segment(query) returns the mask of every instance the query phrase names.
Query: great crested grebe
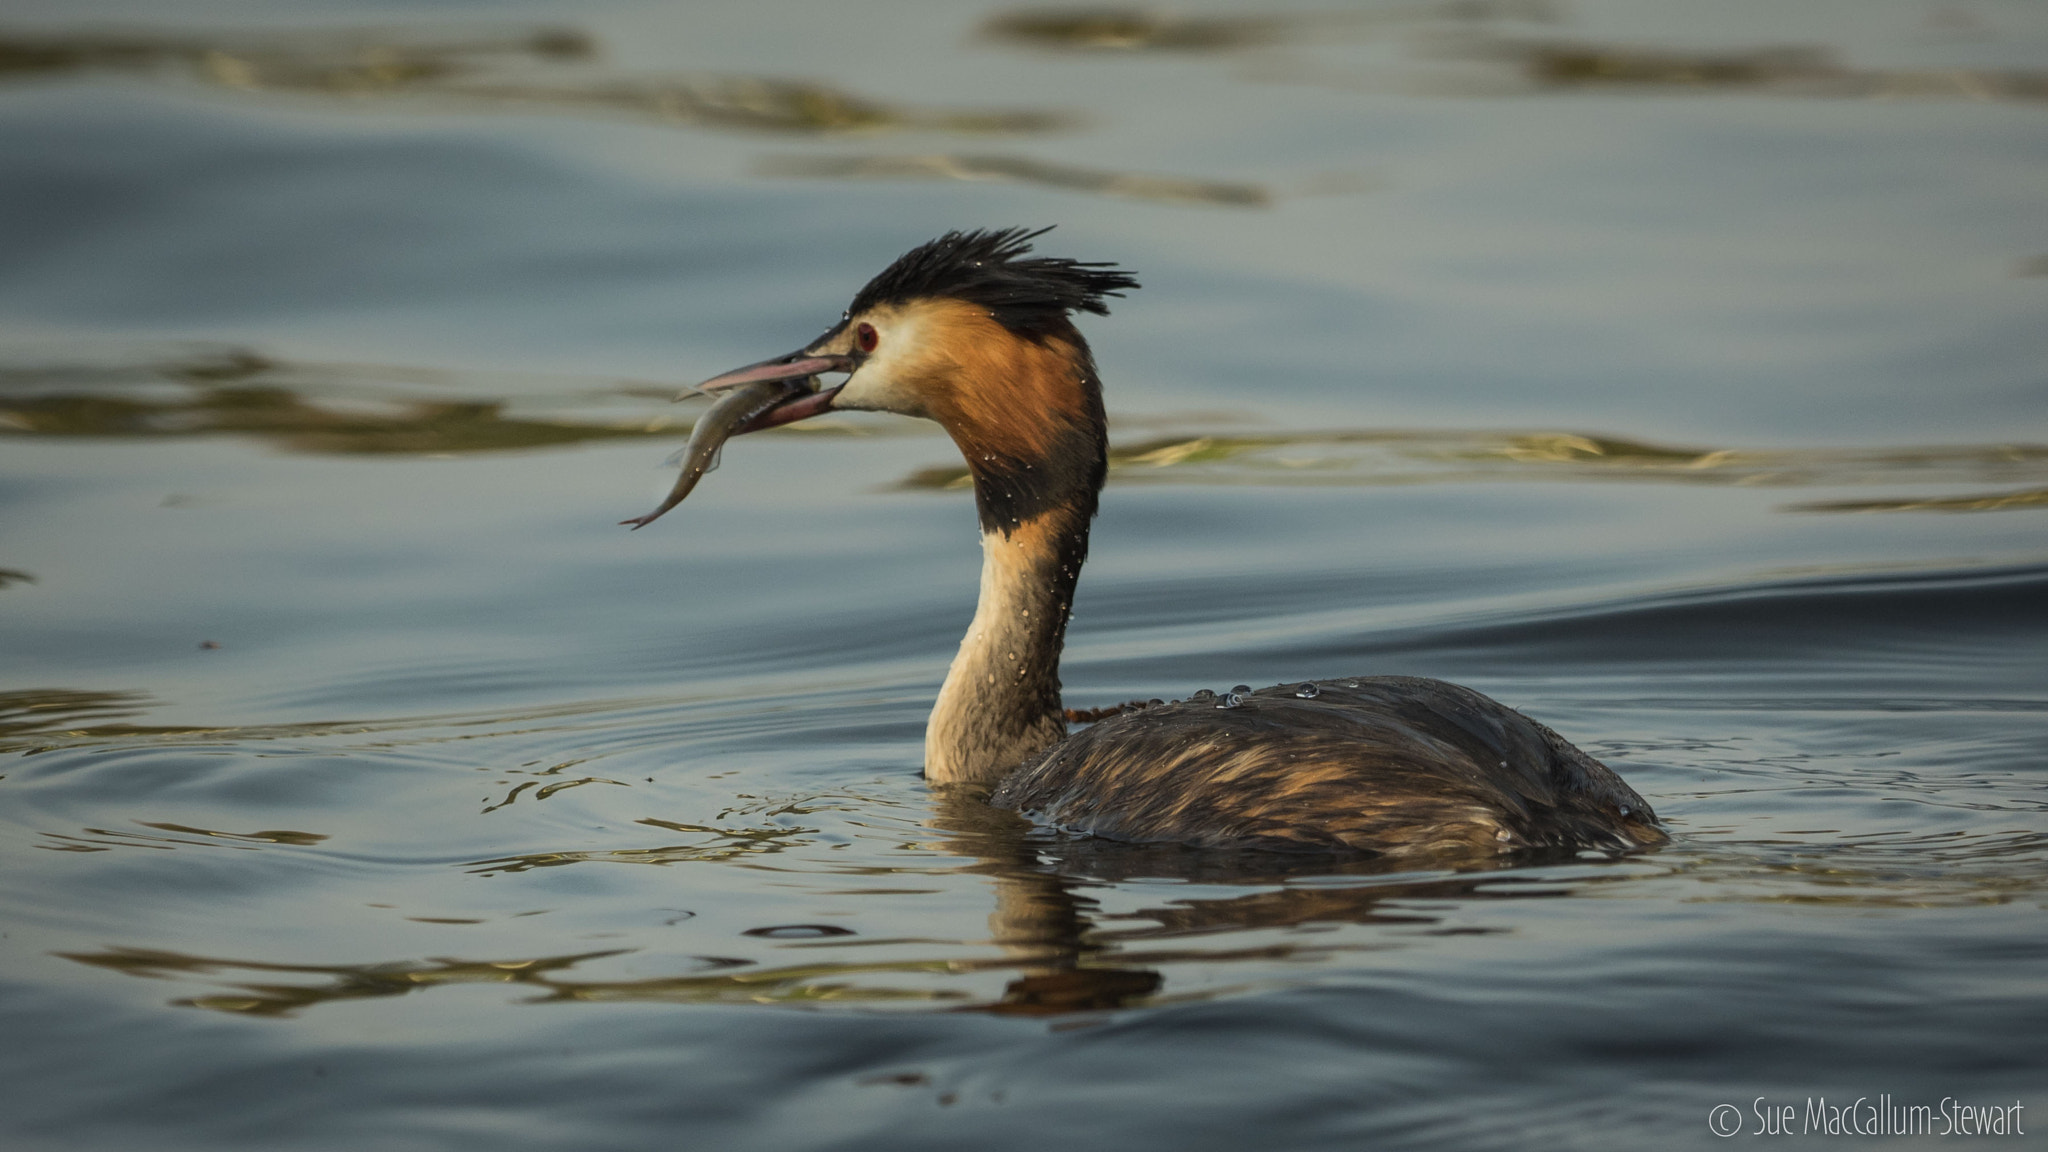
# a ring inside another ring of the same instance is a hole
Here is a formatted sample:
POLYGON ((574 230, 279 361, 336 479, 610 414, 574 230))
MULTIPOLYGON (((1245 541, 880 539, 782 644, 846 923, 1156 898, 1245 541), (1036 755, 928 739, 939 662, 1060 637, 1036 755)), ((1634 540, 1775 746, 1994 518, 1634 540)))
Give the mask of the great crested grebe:
POLYGON ((683 498, 722 439, 840 409, 885 411, 934 420, 950 434, 971 470, 985 552, 977 610, 935 702, 926 733, 924 775, 934 783, 986 791, 989 803, 1058 827, 1118 840, 1392 854, 1498 852, 1541 847, 1631 848, 1665 841, 1651 808, 1613 772, 1542 725, 1475 691, 1429 678, 1349 676, 1125 709, 1069 736, 1057 664, 1107 465, 1105 417, 1097 368, 1069 313, 1108 314, 1105 300, 1139 284, 1110 264, 1026 257, 1039 230, 949 232, 906 253, 860 290, 839 323, 800 350, 715 377, 697 388, 725 395, 692 436, 693 464, 659 510, 627 523, 639 528, 683 498), (838 387, 819 389, 818 373, 848 373, 838 387))

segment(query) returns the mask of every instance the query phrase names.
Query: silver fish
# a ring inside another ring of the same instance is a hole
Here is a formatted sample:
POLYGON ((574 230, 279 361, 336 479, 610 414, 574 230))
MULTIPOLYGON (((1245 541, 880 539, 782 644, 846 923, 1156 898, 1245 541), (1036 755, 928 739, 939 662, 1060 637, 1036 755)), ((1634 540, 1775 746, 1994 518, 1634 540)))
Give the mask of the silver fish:
POLYGON ((717 466, 719 451, 723 443, 749 422, 793 395, 811 390, 816 377, 802 379, 757 381, 733 387, 722 396, 699 418, 681 455, 683 463, 681 475, 664 501, 649 514, 619 522, 636 530, 652 522, 677 505, 690 493, 702 477, 717 466))

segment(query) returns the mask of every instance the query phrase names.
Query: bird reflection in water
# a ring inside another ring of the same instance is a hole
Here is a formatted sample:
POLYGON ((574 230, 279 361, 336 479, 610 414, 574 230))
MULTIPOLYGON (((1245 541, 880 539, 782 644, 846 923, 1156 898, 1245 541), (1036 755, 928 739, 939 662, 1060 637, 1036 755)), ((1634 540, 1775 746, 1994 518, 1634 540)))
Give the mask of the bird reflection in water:
MULTIPOLYGON (((993 890, 989 940, 998 955, 976 958, 760 965, 753 960, 717 955, 689 956, 687 974, 636 980, 578 979, 577 969, 638 950, 621 948, 488 960, 450 958, 345 964, 283 963, 127 947, 57 954, 78 963, 144 978, 222 981, 226 988, 172 1000, 175 1005, 258 1017, 287 1017, 320 1005, 409 994, 454 985, 501 984, 529 990, 527 1003, 636 1002, 925 1007, 945 1011, 1067 1018, 1205 995, 1191 990, 1173 996, 1166 971, 1179 964, 1317 957, 1398 946, 1398 941, 1289 943, 1204 949, 1191 942, 1230 932, 1350 924, 1407 932, 1485 932, 1499 929, 1439 926, 1442 916, 1415 903, 1568 896, 1573 885, 1488 872, 1427 872, 1407 879, 1390 864, 1363 859, 1342 861, 1268 853, 1193 852, 1179 848, 1046 839, 1018 817, 961 797, 944 797, 928 824, 938 841, 919 846, 970 858, 966 871, 986 876, 993 890), (1089 891, 1139 877, 1247 888, 1243 895, 1182 900, 1105 917, 1089 891), (957 986, 984 973, 1011 973, 998 994, 978 996, 957 986)), ((803 934, 780 947, 839 948, 842 931, 803 934)), ((776 928, 754 934, 777 940, 776 928)))
MULTIPOLYGON (((1394 941, 1311 945, 1292 943, 1217 949, 1159 947, 1163 943, 1245 931, 1298 929, 1311 925, 1350 924, 1429 932, 1442 918, 1410 902, 1564 896, 1570 887, 1498 875, 1499 859, 1462 861, 1475 872, 1417 871, 1415 861, 1191 848, 1173 844, 1132 844, 1094 838, 1051 838, 1013 813, 988 807, 967 795, 942 793, 931 825, 946 835, 943 848, 974 857, 995 888, 990 937, 1019 970, 996 1000, 956 1008, 1006 1015, 1058 1016, 1140 1006, 1171 995, 1163 969, 1179 963, 1316 958, 1330 953, 1394 947, 1394 941), (1250 889, 1241 895, 1180 900, 1105 917, 1089 891, 1140 878, 1250 889), (1309 886, 1288 883, 1312 878, 1323 881, 1309 886), (1330 881, 1356 877, 1357 885, 1330 881)), ((1576 858, 1574 853, 1551 850, 1516 858, 1517 864, 1576 858)), ((1466 934, 1498 930, 1463 927, 1444 931, 1466 934)))

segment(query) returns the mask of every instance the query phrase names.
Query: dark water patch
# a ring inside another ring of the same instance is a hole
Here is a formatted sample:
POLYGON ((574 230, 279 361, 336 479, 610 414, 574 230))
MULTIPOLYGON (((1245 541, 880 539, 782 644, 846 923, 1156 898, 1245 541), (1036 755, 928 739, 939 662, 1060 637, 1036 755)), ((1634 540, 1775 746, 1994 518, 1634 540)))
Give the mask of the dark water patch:
POLYGON ((1937 666, 1966 677, 1976 662, 1983 680, 2021 691, 2048 690, 2040 676, 2027 673, 2017 645, 2027 636, 2048 635, 2048 568, 2023 566, 1760 582, 1741 586, 1643 597, 1634 602, 1566 612, 1548 619, 1433 629, 1429 633, 1372 644, 1374 655, 1450 650, 1503 667, 1525 664, 1588 670, 1662 665, 1704 672, 1722 666, 1785 671, 1804 666, 1829 667, 1844 675, 1861 663, 1893 660, 1930 674, 1937 666))
POLYGON ((295 121, 150 98, 126 88, 86 88, 80 106, 66 90, 15 94, 0 111, 0 127, 19 162, 0 174, 0 240, 11 256, 0 276, 0 302, 21 322, 116 337, 235 337, 276 324, 301 332, 359 325, 381 337, 321 342, 348 360, 378 361, 377 348, 435 346, 427 316, 441 306, 488 322, 496 355, 437 356, 454 365, 554 366, 576 374, 617 359, 562 354, 560 341, 570 328, 590 327, 600 348, 658 336, 662 354, 639 361, 673 367, 679 323, 736 338, 790 314, 814 331, 810 316, 792 309, 768 250, 741 223, 782 197, 769 188, 740 193, 719 183, 650 181, 618 173, 596 184, 565 157, 426 121, 412 131, 300 132, 295 121), (672 305, 675 285, 696 275, 714 276, 727 302, 691 320, 672 305), (563 277, 587 287, 569 290, 578 307, 564 310, 563 277), (496 241, 509 230, 531 241, 509 248, 496 241), (43 111, 50 106, 72 109, 59 124, 43 111), (127 271, 110 282, 99 274, 111 266, 127 271))

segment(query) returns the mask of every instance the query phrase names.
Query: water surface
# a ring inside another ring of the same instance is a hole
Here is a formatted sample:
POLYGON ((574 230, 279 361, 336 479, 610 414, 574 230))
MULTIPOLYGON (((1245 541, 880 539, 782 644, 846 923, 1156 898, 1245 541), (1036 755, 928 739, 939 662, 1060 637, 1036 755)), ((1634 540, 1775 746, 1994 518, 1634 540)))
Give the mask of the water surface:
POLYGON ((2048 1016, 2042 981, 2048 725, 2048 325, 2042 324, 2048 22, 2034 5, 1491 3, 1059 10, 928 4, 254 6, 191 0, 176 6, 19 3, 0 37, 0 615, 0 1130, 20 1148, 1133 1147, 1714 1147, 1713 1106, 1871 1099, 2036 1106, 2048 1016), (669 405, 676 387, 807 339, 889 258, 942 228, 1057 223, 1046 251, 1135 267, 1147 286, 1086 327, 1107 381, 1114 463, 1063 669, 1069 707, 1366 672, 1451 677, 1534 714, 1619 770, 1670 825, 1663 850, 1416 872, 1067 840, 933 795, 917 778, 924 717, 975 596, 974 511, 948 440, 916 422, 844 416, 739 441, 685 506, 635 535, 614 523, 653 504, 700 402, 669 405))

